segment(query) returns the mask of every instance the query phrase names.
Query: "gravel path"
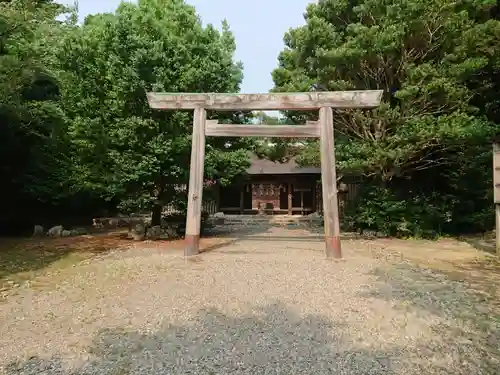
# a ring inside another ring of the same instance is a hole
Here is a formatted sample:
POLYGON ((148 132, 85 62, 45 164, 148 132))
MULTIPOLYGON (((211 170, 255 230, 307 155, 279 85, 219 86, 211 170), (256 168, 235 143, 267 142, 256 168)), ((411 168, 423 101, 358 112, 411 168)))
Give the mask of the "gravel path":
POLYGON ((324 261, 323 244, 314 237, 281 230, 277 233, 265 233, 233 241, 225 247, 216 247, 192 260, 185 260, 179 252, 133 249, 63 271, 55 282, 40 289, 25 289, 0 305, 0 374, 259 374, 499 374, 500 344, 499 321, 494 318, 486 302, 480 301, 460 283, 447 280, 444 276, 413 267, 400 261, 395 265, 360 242, 344 242, 345 262, 324 261))

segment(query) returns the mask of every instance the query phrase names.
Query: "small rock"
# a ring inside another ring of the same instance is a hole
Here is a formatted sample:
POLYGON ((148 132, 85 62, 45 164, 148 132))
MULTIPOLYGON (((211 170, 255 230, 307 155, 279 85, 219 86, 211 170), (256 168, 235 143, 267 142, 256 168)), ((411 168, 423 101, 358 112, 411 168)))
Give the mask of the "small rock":
POLYGON ((146 233, 146 226, 140 222, 133 227, 129 233, 133 240, 138 241, 142 241, 145 239, 146 233))
POLYGON ((53 237, 61 237, 62 233, 64 229, 63 226, 56 226, 49 229, 49 231, 47 233, 48 236, 53 237))
POLYGON ((161 226, 153 226, 147 230, 146 237, 147 239, 154 240, 160 240, 162 233, 163 232, 161 226))
POLYGON ((83 235, 87 234, 87 230, 84 228, 77 228, 73 229, 77 232, 78 232, 78 235, 83 235))
POLYGON ((70 231, 70 236, 79 236, 80 234, 78 230, 74 229, 70 231))
POLYGON ((34 228, 33 237, 40 237, 44 236, 44 230, 43 226, 39 225, 35 225, 34 228))
POLYGON ((177 238, 178 236, 178 231, 176 226, 168 225, 164 230, 165 235, 170 239, 171 238, 177 238))
POLYGON ((63 230, 61 234, 62 237, 69 237, 71 236, 71 232, 67 230, 63 230))
POLYGON ((93 227, 96 228, 104 228, 104 224, 102 223, 102 219, 98 218, 94 218, 93 221, 93 227))
POLYGON ((375 237, 377 236, 377 232, 373 230, 364 229, 362 232, 362 236, 363 235, 367 237, 375 237))

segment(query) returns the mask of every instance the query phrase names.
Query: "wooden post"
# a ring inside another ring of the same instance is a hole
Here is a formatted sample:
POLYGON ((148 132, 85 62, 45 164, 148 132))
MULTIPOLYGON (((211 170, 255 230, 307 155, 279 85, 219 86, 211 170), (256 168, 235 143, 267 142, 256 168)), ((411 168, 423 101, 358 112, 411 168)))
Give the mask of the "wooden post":
POLYGON ((334 258, 338 259, 342 257, 341 253, 340 230, 338 204, 336 177, 333 119, 333 112, 331 107, 321 107, 319 113, 320 132, 321 130, 320 143, 322 184, 324 225, 325 229, 325 252, 327 258, 334 258))
POLYGON ((500 257, 500 143, 495 142, 493 145, 493 181, 495 213, 496 227, 495 236, 496 234, 496 252, 500 257))
POLYGON ((192 137, 192 146, 190 168, 190 173, 187 215, 185 241, 185 249, 184 256, 198 255, 199 251, 200 230, 203 188, 205 149, 205 134, 206 112, 205 108, 196 108, 194 111, 194 119, 192 137))

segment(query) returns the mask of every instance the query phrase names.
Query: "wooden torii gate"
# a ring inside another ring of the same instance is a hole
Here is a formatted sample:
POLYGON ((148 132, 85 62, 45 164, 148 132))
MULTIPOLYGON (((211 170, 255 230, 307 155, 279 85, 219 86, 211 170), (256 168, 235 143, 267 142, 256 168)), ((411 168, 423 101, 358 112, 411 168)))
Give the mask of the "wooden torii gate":
POLYGON ((320 137, 323 204, 325 235, 325 252, 327 258, 341 258, 341 250, 335 160, 333 116, 332 108, 375 108, 381 103, 382 90, 291 93, 254 94, 210 93, 146 93, 150 108, 164 110, 194 110, 194 117, 188 198, 188 204, 184 256, 198 255, 199 246, 204 170, 205 148, 205 136, 232 137, 286 137, 290 138, 311 137, 320 137), (319 110, 319 122, 309 122, 305 125, 236 125, 220 124, 216 121, 206 119, 206 110, 225 111, 256 110, 319 110))

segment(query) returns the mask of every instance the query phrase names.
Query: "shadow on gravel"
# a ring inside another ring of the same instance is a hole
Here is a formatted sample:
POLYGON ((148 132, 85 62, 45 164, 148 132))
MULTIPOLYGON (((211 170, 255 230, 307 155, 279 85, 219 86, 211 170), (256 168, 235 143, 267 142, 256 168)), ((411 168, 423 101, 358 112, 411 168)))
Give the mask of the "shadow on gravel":
POLYGON ((461 364, 460 369, 455 369, 455 374, 498 374, 500 370, 500 311, 495 308, 495 301, 489 301, 466 283, 452 280, 445 274, 426 268, 414 267, 409 264, 403 264, 378 268, 372 273, 378 278, 378 282, 367 290, 365 296, 369 298, 375 298, 398 303, 396 308, 437 319, 441 323, 431 325, 432 330, 436 333, 440 340, 431 346, 422 347, 422 354, 440 352, 457 360, 457 364, 461 364))
POLYGON ((467 243, 476 249, 490 254, 496 254, 496 239, 492 232, 481 236, 474 236, 462 237, 458 239, 467 243))
POLYGON ((115 233, 109 233, 98 235, 88 235, 72 237, 50 238, 46 237, 38 238, 0 238, 0 293, 9 281, 13 283, 21 283, 34 277, 37 273, 41 272, 50 267, 58 269, 75 264, 82 260, 114 250, 126 247, 130 243, 120 239, 119 234, 115 233))
POLYGON ((60 358, 45 359, 34 357, 24 362, 12 363, 6 370, 6 375, 21 374, 27 375, 44 374, 77 375, 114 374, 258 374, 354 374, 457 374, 456 369, 450 370, 426 367, 427 372, 421 372, 417 363, 413 361, 415 348, 396 347, 384 349, 377 343, 378 348, 372 348, 362 341, 353 339, 347 326, 341 323, 332 323, 319 316, 300 316, 278 303, 244 316, 234 317, 225 315, 216 310, 201 311, 194 321, 184 326, 166 326, 156 333, 143 333, 114 329, 103 330, 97 336, 88 351, 94 359, 75 370, 65 370, 60 358))

